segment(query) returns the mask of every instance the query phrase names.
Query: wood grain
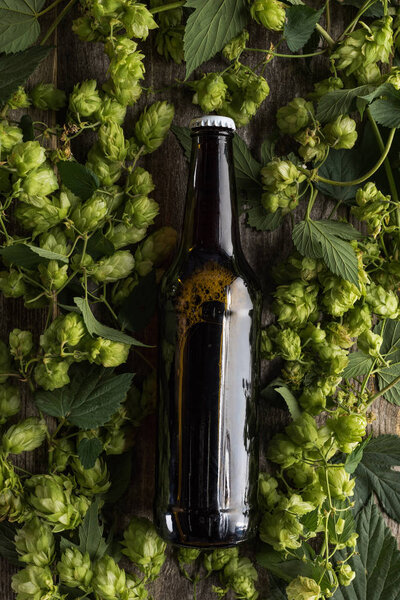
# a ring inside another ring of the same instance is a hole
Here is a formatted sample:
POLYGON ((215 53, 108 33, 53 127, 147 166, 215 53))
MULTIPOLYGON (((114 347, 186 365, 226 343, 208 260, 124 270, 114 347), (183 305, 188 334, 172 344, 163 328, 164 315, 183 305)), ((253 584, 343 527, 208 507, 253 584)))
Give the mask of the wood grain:
MULTIPOLYGON (((311 89, 312 77, 316 74, 324 77, 326 66, 322 59, 306 60, 275 60, 267 66, 265 73, 272 92, 249 126, 240 132, 256 155, 264 137, 275 129, 275 115, 277 108, 298 95, 303 95, 311 89)), ((104 82, 107 63, 101 44, 83 44, 71 33, 71 15, 63 23, 59 30, 56 42, 57 48, 41 66, 30 83, 52 81, 69 93, 77 81, 94 78, 100 82, 104 82)), ((156 186, 154 196, 162 208, 156 225, 170 225, 181 231, 187 173, 187 165, 180 148, 171 133, 162 148, 142 161, 142 165, 152 172, 156 186)), ((151 516, 154 485, 155 439, 155 419, 149 416, 139 431, 134 451, 134 465, 131 485, 125 498, 117 507, 120 527, 126 525, 133 514, 151 516)), ((242 218, 241 237, 246 256, 259 277, 266 292, 265 321, 270 318, 268 293, 271 267, 287 255, 291 248, 289 224, 274 232, 260 233, 246 227, 242 218)), ((129 137, 136 116, 147 102, 163 99, 173 102, 176 109, 175 124, 187 125, 191 117, 199 114, 198 108, 191 103, 191 91, 180 86, 157 94, 143 94, 138 104, 129 111, 125 129, 129 137)), ((158 89, 170 86, 175 79, 184 80, 184 67, 166 62, 158 56, 150 38, 142 47, 146 57, 146 87, 158 89)), ((0 297, 0 334, 5 340, 9 331, 16 327, 32 330, 37 336, 44 321, 38 311, 27 311, 21 302, 13 302, 0 297)), ((193 597, 193 589, 190 583, 178 575, 178 569, 170 551, 160 579, 151 586, 155 600, 185 600, 193 597)), ((379 399, 375 404, 376 420, 373 428, 376 433, 400 433, 399 409, 379 399)), ((261 406, 261 447, 287 419, 287 413, 281 408, 261 406)), ((0 558, 0 599, 12 600, 11 576, 16 570, 0 558)), ((268 47, 270 42, 276 40, 276 35, 257 27, 251 34, 250 47, 268 47)), ((45 469, 45 455, 26 455, 25 467, 34 473, 45 469)), ((197 599, 212 600, 216 597, 211 591, 211 584, 218 581, 210 579, 197 585, 197 599)), ((76 157, 82 161, 91 142, 89 136, 85 142, 79 141, 73 148, 76 157)), ((314 217, 327 216, 332 204, 328 201, 318 205, 313 212, 314 217)), ((343 9, 334 7, 334 30, 342 30, 343 9)), ((269 592, 266 573, 260 573, 260 596, 266 598, 269 592)), ((214 60, 205 65, 201 71, 218 70, 224 67, 222 61, 214 60)), ((259 53, 246 53, 245 62, 254 67, 260 59, 259 53)), ((154 342, 156 327, 154 323, 146 335, 146 341, 154 342)), ((28 398, 23 414, 33 414, 34 410, 28 398)), ((400 538, 400 525, 390 523, 393 532, 400 538)), ((270 376, 266 364, 262 372, 264 384, 270 376)), ((38 117, 48 120, 49 116, 35 112, 38 117)), ((142 367, 134 360, 134 369, 142 367)))

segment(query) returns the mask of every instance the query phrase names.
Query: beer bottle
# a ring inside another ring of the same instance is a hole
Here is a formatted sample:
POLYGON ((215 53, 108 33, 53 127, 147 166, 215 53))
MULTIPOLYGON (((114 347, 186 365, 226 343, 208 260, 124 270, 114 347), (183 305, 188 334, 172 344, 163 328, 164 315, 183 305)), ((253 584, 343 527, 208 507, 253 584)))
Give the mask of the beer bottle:
POLYGON ((177 258, 162 280, 160 298, 158 462, 156 472, 155 525, 164 540, 183 546, 204 547, 231 546, 247 539, 254 531, 254 510, 258 471, 258 452, 255 434, 256 416, 255 400, 258 376, 258 349, 261 300, 255 279, 240 247, 232 144, 235 125, 232 119, 219 116, 205 116, 191 121, 192 148, 183 235, 177 258))

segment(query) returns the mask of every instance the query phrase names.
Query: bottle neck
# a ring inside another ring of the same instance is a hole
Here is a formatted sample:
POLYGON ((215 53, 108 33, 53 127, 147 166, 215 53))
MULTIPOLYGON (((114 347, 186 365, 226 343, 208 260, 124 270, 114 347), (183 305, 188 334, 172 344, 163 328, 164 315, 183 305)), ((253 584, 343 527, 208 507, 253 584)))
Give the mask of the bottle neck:
POLYGON ((232 257, 234 253, 237 230, 236 198, 233 159, 232 133, 226 130, 210 129, 201 129, 192 133, 192 149, 185 220, 184 243, 187 250, 194 248, 217 253, 222 253, 232 257))

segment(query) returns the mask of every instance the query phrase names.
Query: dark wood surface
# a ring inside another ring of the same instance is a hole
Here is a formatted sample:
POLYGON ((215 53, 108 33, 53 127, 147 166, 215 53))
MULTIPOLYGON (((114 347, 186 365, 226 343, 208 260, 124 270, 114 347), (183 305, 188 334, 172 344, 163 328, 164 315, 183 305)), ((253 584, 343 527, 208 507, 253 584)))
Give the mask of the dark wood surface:
MULTIPOLYGON (((265 74, 271 89, 270 95, 248 127, 240 130, 240 134, 247 140, 256 156, 264 138, 274 126, 276 109, 298 95, 303 95, 312 88, 311 81, 314 72, 327 77, 324 61, 318 58, 309 63, 305 59, 275 60, 267 66, 265 74)), ((36 72, 30 83, 52 81, 69 93, 75 83, 81 80, 95 78, 102 83, 105 79, 107 63, 101 44, 82 43, 70 32, 71 17, 67 17, 53 39, 56 48, 36 72)), ((173 135, 169 134, 166 142, 158 151, 144 159, 141 164, 151 171, 157 186, 153 196, 160 204, 160 214, 157 225, 167 224, 181 230, 187 175, 187 166, 181 150, 173 135)), ((146 57, 146 72, 145 87, 154 89, 169 88, 158 94, 143 94, 137 105, 130 109, 126 123, 126 132, 130 136, 135 117, 147 102, 164 99, 173 102, 176 110, 175 125, 187 125, 191 117, 199 114, 198 108, 191 103, 191 91, 182 87, 170 87, 175 79, 184 80, 184 67, 166 62, 159 57, 150 40, 141 45, 146 57)), ((134 463, 130 488, 125 498, 118 506, 121 527, 127 524, 132 514, 151 516, 154 483, 155 441, 155 418, 149 416, 139 431, 133 455, 134 463)), ((246 256, 261 280, 266 293, 265 321, 269 318, 268 303, 269 275, 271 266, 282 259, 291 248, 290 228, 287 224, 274 232, 259 233, 245 226, 242 217, 241 237, 246 256)), ((0 334, 4 340, 12 328, 29 329, 37 334, 44 322, 40 311, 26 311, 22 303, 0 298, 0 334)), ((192 585, 179 575, 175 561, 169 556, 163 568, 161 577, 152 586, 153 597, 157 600, 185 600, 193 597, 192 585)), ((399 409, 379 399, 373 408, 377 417, 372 428, 377 433, 400 433, 399 409)), ((261 446, 267 441, 287 417, 284 411, 262 406, 261 446)), ((15 597, 11 590, 11 576, 16 570, 0 558, 0 600, 10 600, 15 597)), ((275 35, 258 28, 251 32, 250 47, 268 47, 270 42, 276 39, 275 35)), ((28 453, 25 457, 24 467, 35 473, 43 472, 46 458, 44 454, 28 453)), ((211 591, 212 579, 197 585, 197 599, 212 600, 216 597, 211 591)), ((313 217, 326 216, 331 208, 330 201, 318 204, 313 213, 313 217)), ((74 148, 75 156, 82 161, 91 141, 82 142, 79 137, 79 146, 74 148)), ((268 584, 266 574, 260 574, 260 598, 268 598, 268 584)), ((247 53, 242 61, 254 67, 260 59, 260 53, 247 53)), ((223 61, 215 60, 202 67, 202 71, 223 69, 223 61)), ((335 29, 341 30, 343 9, 335 10, 333 22, 335 29)), ((28 397, 22 414, 36 414, 28 397)), ((146 341, 154 342, 156 325, 154 324, 146 334, 146 341)), ((55 119, 55 115, 33 111, 40 120, 55 119)), ((400 538, 400 526, 390 523, 394 533, 400 538)), ((263 379, 267 382, 268 372, 264 364, 263 379)), ((132 359, 135 370, 141 368, 136 359, 132 359)))

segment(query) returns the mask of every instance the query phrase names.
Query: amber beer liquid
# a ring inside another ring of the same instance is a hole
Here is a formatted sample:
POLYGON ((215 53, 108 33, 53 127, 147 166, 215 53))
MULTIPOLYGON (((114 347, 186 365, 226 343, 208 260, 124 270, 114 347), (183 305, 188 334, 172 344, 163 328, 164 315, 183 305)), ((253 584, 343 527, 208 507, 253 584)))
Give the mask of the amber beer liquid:
POLYGON ((258 380, 258 346, 261 303, 259 291, 252 272, 243 255, 239 240, 232 143, 235 122, 226 117, 210 116, 192 120, 192 151, 183 236, 177 258, 162 281, 160 300, 160 322, 158 458, 155 509, 155 522, 160 534, 165 540, 182 546, 203 547, 232 546, 247 539, 253 532, 258 463, 258 451, 256 441, 256 408, 255 397, 258 380))

